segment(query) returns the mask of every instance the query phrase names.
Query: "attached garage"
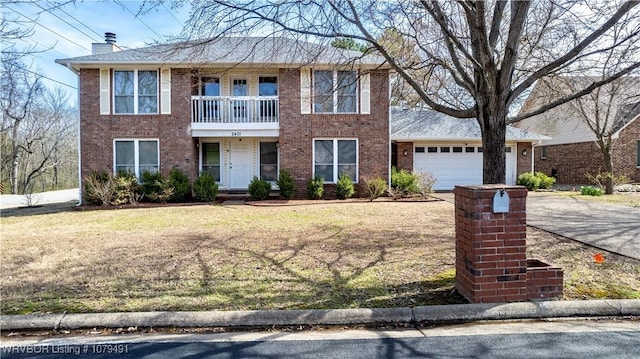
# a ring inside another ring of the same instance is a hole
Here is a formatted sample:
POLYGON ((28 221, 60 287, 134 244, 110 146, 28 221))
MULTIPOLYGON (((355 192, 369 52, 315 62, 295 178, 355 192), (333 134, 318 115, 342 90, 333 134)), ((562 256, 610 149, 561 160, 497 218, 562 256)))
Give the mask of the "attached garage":
MULTIPOLYGON (((452 143, 414 142, 413 171, 420 173, 429 173, 436 177, 435 190, 451 190, 457 185, 465 185, 478 184, 482 183, 482 146, 466 143, 452 143)), ((507 184, 515 184, 515 159, 513 145, 506 148, 506 160, 507 166, 506 178, 507 184)))
MULTIPOLYGON (((392 108, 391 114, 392 165, 417 173, 427 173, 437 178, 433 189, 441 191, 451 190, 457 185, 482 184, 483 172, 482 145, 480 129, 475 119, 458 119, 427 109, 406 109, 392 108)), ((517 175, 532 170, 532 147, 546 137, 527 131, 508 126, 506 138, 506 184, 515 184, 517 175)))

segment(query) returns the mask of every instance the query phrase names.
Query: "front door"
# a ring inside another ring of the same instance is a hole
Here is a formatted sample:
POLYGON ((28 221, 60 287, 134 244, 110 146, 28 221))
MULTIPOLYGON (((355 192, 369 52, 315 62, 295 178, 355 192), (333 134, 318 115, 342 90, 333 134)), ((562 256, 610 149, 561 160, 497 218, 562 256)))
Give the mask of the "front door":
POLYGON ((253 176, 253 162, 252 143, 247 139, 236 138, 238 139, 230 139, 229 160, 229 173, 230 189, 247 189, 250 182, 253 176))

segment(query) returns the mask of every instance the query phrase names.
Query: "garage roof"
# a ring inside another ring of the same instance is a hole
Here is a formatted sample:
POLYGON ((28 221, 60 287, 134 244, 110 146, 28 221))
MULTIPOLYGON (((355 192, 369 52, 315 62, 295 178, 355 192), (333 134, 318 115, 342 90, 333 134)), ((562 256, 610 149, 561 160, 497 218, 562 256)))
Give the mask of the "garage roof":
MULTIPOLYGON (((430 109, 406 109, 395 107, 390 109, 390 120, 391 134, 390 136, 392 140, 407 140, 411 141, 420 140, 481 140, 481 134, 480 127, 475 119, 460 119, 449 116, 430 109)), ((542 140, 549 140, 549 137, 521 129, 511 126, 507 126, 506 137, 506 141, 511 141, 530 142, 542 140)))

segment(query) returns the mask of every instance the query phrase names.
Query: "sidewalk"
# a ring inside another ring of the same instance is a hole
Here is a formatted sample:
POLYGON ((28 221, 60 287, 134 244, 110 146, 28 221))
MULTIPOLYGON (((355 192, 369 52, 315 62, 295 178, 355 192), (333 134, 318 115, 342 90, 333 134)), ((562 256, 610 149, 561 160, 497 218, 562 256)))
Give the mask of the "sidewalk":
POLYGON ((274 326, 298 326, 302 325, 317 326, 344 325, 395 325, 425 323, 432 324, 469 322, 485 320, 506 320, 581 317, 619 317, 640 316, 640 300, 591 300, 587 301, 557 301, 525 302, 501 304, 468 304, 391 308, 316 310, 221 311, 185 312, 141 312, 70 314, 14 315, 0 316, 0 328, 3 332, 26 330, 67 330, 85 328, 170 327, 203 327, 270 328, 274 326))

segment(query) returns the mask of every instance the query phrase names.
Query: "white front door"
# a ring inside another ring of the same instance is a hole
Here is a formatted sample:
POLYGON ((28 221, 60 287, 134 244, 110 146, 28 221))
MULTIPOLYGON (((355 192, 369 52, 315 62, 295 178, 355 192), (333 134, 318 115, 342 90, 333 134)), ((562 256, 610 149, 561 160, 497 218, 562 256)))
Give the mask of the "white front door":
POLYGON ((229 157, 229 173, 230 189, 247 189, 250 182, 253 176, 253 155, 252 140, 239 138, 230 140, 229 157))

